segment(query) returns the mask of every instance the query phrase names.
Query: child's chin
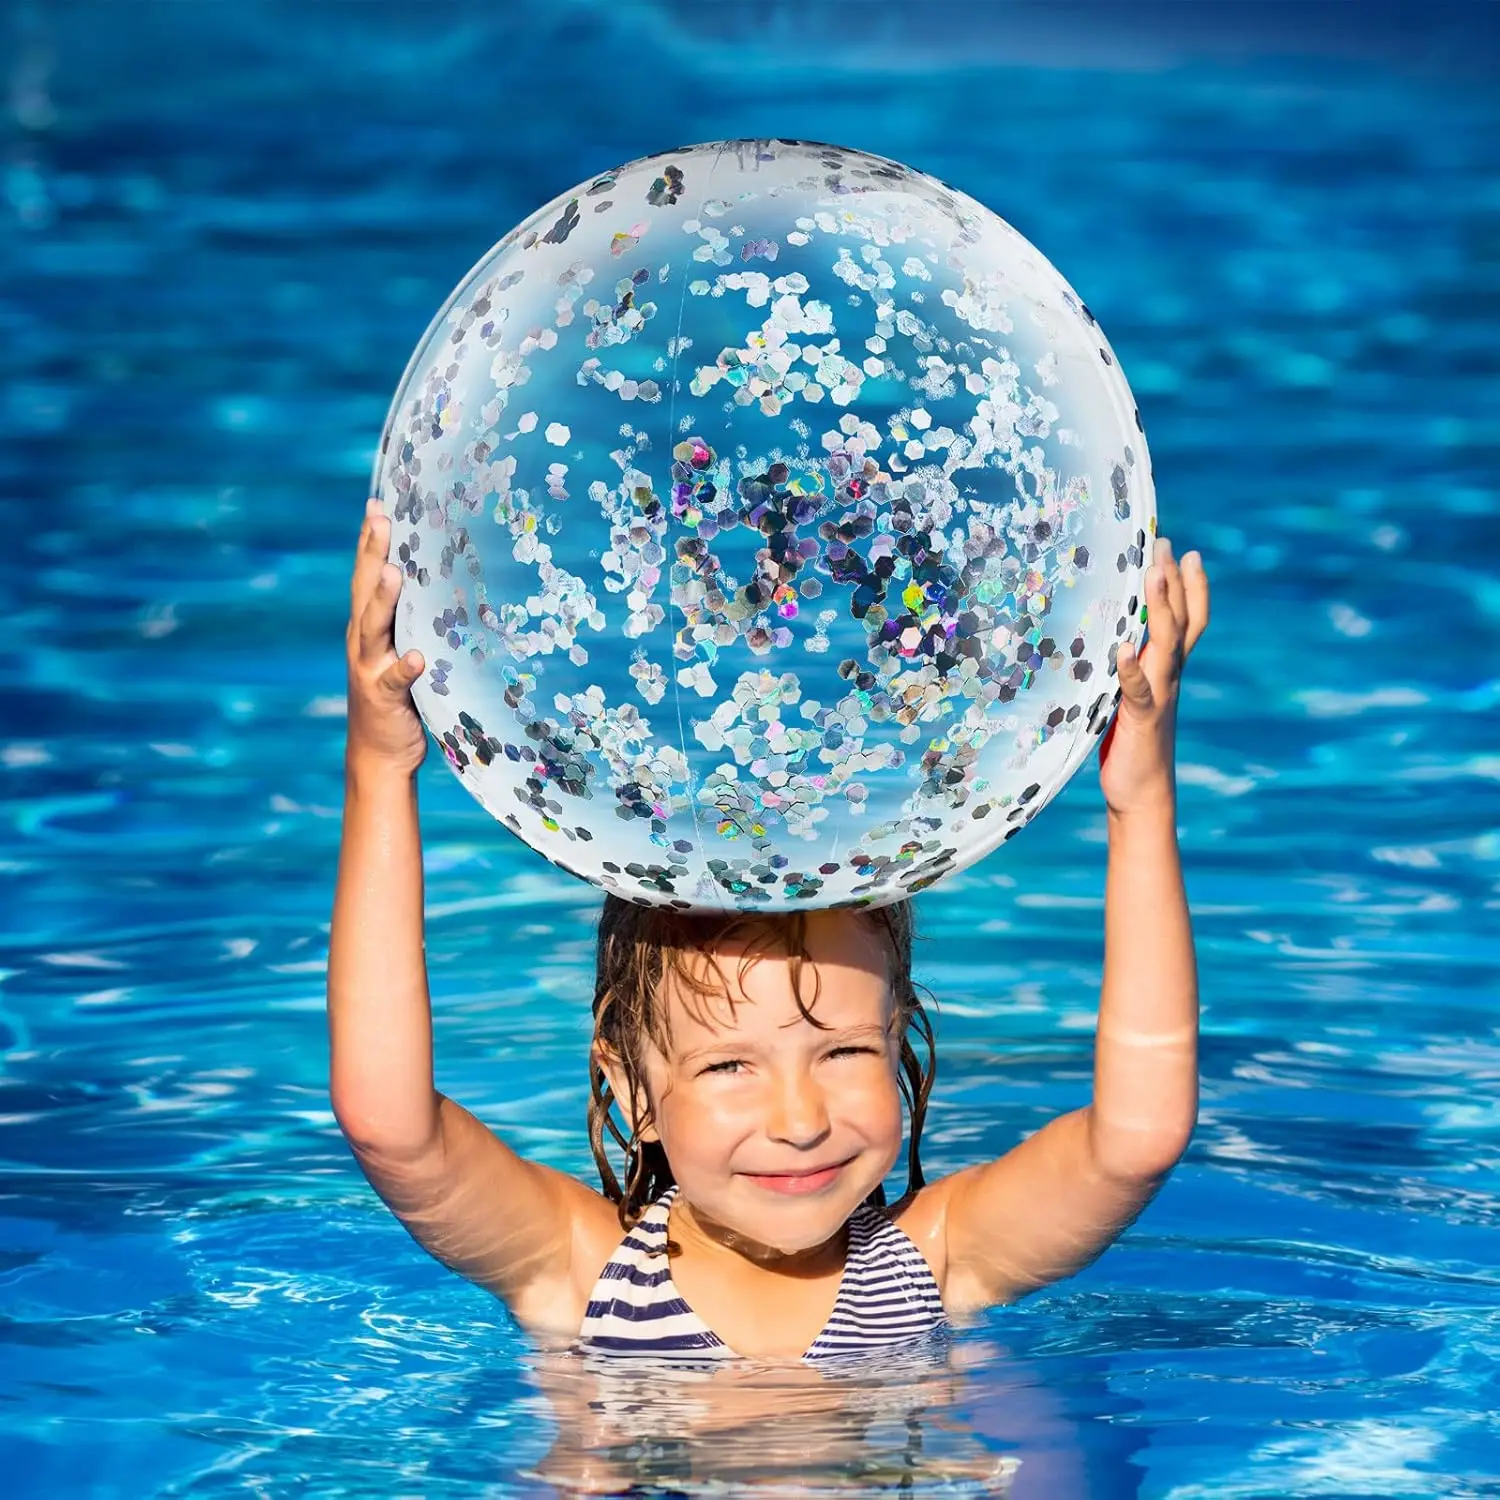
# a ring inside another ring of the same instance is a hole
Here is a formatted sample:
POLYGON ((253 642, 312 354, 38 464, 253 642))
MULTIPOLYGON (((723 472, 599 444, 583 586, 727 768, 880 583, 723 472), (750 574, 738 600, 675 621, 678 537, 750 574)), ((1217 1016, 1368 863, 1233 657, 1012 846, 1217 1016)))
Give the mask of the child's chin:
POLYGON ((870 1189, 845 1180, 813 1192, 786 1193, 768 1189, 749 1181, 735 1197, 739 1231, 782 1253, 791 1254, 813 1249, 826 1243, 841 1230, 870 1189))

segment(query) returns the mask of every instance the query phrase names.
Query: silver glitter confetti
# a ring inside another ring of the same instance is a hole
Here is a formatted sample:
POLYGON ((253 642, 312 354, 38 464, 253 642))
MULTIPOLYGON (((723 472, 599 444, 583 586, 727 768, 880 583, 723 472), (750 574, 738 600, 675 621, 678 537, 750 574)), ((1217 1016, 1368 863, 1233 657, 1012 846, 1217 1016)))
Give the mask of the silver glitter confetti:
POLYGON ((373 486, 393 518, 392 557, 404 574, 396 644, 428 656, 414 699, 456 772, 488 811, 556 864, 629 898, 688 907, 783 909, 897 900, 976 860, 1035 818, 1109 726, 1119 642, 1140 642, 1139 602, 1156 519, 1150 465, 1129 389, 1090 312, 1034 247, 978 202, 898 163, 807 142, 743 141, 693 147, 622 166, 563 194, 501 240, 457 289, 416 351, 387 419, 373 486))

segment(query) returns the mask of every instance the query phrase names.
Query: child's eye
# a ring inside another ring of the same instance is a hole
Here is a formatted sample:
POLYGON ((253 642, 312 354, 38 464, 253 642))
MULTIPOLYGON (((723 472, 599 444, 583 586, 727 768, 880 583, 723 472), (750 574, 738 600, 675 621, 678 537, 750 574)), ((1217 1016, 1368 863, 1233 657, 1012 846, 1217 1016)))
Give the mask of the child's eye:
POLYGON ((710 1074, 732 1074, 742 1068, 742 1063, 738 1060, 730 1059, 713 1063, 706 1066, 701 1070, 700 1076, 710 1074))
POLYGON ((832 1049, 828 1055, 831 1058, 835 1057, 861 1055, 872 1055, 876 1054, 876 1049, 867 1045, 850 1044, 832 1049))

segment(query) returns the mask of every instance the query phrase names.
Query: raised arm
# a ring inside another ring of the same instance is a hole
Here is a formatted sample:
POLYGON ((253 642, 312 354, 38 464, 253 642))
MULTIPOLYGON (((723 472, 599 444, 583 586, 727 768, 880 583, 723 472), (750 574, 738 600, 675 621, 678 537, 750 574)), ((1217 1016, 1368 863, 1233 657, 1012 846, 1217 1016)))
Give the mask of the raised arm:
POLYGON ((372 503, 359 541, 347 638, 349 715, 342 845, 329 952, 330 1093, 336 1117, 371 1185, 423 1247, 445 1264, 503 1296, 524 1323, 574 1333, 584 1309, 572 1286, 596 1273, 594 1243, 610 1234, 613 1216, 601 1198, 573 1179, 517 1156, 474 1116, 435 1090, 431 1017, 424 948, 423 881, 416 776, 427 742, 409 693, 424 664, 417 651, 398 658, 392 637, 400 571, 386 561, 390 523, 372 503))
POLYGON ((1175 714, 1181 665, 1208 621, 1208 585, 1198 554, 1189 554, 1179 569, 1166 539, 1159 539, 1147 582, 1149 640, 1139 659, 1125 646, 1118 652, 1121 710, 1101 749, 1101 780, 1108 809, 1109 850, 1105 903, 1105 958, 1096 1036, 1093 1099, 1089 1105, 1054 1120, 997 1161, 967 1170, 937 1184, 912 1206, 912 1230, 943 1273, 945 1302, 955 1313, 1009 1301, 1085 1267, 1139 1215, 1184 1151, 1196 1121, 1198 1000, 1195 954, 1177 841, 1174 764, 1175 714))

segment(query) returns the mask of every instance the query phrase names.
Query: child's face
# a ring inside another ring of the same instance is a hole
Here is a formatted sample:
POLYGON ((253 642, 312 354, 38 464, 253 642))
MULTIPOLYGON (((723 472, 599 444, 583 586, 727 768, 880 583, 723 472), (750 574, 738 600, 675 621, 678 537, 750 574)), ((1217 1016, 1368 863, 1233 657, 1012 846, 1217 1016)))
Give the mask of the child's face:
POLYGON ((645 1071, 655 1126, 686 1201, 697 1217, 782 1254, 809 1249, 828 1241, 894 1165, 902 1146, 902 1113, 897 1081, 901 1039, 894 1026, 886 949, 869 922, 850 912, 821 912, 808 915, 801 992, 818 1025, 806 1020, 797 1007, 789 959, 773 950, 755 958, 739 976, 743 944, 722 947, 713 954, 720 974, 704 969, 706 995, 693 993, 671 978, 663 996, 670 1023, 666 1049, 648 1048, 645 1071), (711 992, 726 985, 737 1002, 711 992))

